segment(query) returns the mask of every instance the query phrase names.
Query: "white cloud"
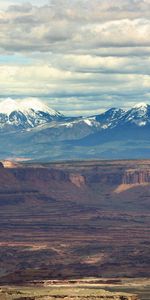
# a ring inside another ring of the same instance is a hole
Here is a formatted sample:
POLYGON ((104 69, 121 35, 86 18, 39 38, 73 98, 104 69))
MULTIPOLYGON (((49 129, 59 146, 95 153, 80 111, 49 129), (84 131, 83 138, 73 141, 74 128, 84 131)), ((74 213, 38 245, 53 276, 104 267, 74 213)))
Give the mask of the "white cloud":
POLYGON ((1 31, 0 48, 11 52, 26 51, 31 52, 35 51, 46 52, 44 51, 60 52, 73 51, 78 48, 90 51, 90 49, 97 48, 101 46, 126 46, 150 46, 149 38, 150 30, 150 23, 149 19, 150 15, 150 3, 144 1, 128 1, 116 0, 114 5, 114 1, 99 1, 95 0, 91 1, 72 1, 62 0, 58 2, 54 1, 50 1, 50 4, 39 8, 30 4, 25 3, 19 6, 18 5, 10 6, 8 10, 1 12, 0 17, 1 31), (144 4, 140 10, 141 2, 144 4))
POLYGON ((71 111, 76 114, 84 109, 86 114, 89 110, 94 111, 100 107, 117 104, 124 101, 133 102, 137 99, 142 100, 149 99, 150 85, 150 1, 148 0, 81 0, 37 1, 37 5, 34 0, 27 2, 23 0, 12 0, 8 1, 1 1, 0 6, 0 45, 1 61, 5 56, 5 62, 0 65, 0 83, 1 95, 36 96, 49 96, 55 103, 59 110, 58 104, 67 103, 70 115, 71 111), (21 57, 17 60, 17 55, 21 57), (96 103, 94 107, 94 100, 96 103))

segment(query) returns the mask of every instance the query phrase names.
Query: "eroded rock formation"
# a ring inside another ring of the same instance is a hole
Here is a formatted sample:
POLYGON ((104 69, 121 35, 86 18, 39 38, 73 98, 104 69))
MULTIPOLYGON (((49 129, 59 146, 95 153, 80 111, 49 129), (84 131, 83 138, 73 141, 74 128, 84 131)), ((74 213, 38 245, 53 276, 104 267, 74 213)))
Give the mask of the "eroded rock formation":
POLYGON ((132 170, 126 170, 123 176, 123 182, 121 183, 126 184, 139 184, 150 183, 150 169, 140 169, 134 170, 134 169, 132 170))
POLYGON ((137 168, 136 163, 134 168, 130 168, 130 164, 128 162, 126 166, 121 166, 119 165, 114 167, 113 165, 109 168, 106 164, 106 168, 103 166, 91 166, 84 168, 76 168, 75 166, 71 168, 66 168, 55 166, 49 165, 43 166, 37 165, 32 168, 31 166, 26 166, 19 164, 6 161, 8 162, 0 163, 0 167, 2 170, 4 166, 10 176, 11 173, 17 180, 22 181, 34 181, 41 180, 45 182, 50 182, 51 180, 58 181, 66 182, 70 182, 76 186, 79 187, 96 183, 113 185, 117 186, 123 184, 139 184, 150 183, 150 165, 145 163, 143 168, 143 164, 137 168))
POLYGON ((86 181, 85 176, 78 174, 70 174, 69 178, 72 183, 78 187, 81 187, 85 185, 86 183, 86 181))

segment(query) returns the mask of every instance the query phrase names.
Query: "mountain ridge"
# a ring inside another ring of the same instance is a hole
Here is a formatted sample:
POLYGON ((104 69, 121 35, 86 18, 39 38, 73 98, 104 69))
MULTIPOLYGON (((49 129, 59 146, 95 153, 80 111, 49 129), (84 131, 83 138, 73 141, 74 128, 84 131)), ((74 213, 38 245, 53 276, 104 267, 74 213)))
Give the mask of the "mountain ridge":
MULTIPOLYGON (((38 101, 32 102, 27 105, 23 102, 23 109, 19 107, 11 100, 12 108, 17 109, 12 111, 10 107, 3 107, 3 114, 0 112, 0 157, 3 159, 9 159, 13 160, 20 159, 42 161, 66 160, 91 159, 104 159, 145 158, 150 158, 150 105, 143 103, 139 103, 130 109, 126 111, 120 108, 112 108, 98 115, 94 115, 87 117, 68 117, 63 115, 59 112, 52 110, 38 101), (6 114, 4 116, 4 110, 6 114)), ((1 103, 0 108, 2 107, 1 103)))
POLYGON ((56 121, 56 124, 54 124, 54 127, 59 125, 67 128, 72 127, 78 123, 81 125, 81 122, 90 127, 98 127, 98 129, 102 129, 113 128, 119 125, 130 123, 134 123, 139 126, 144 126, 150 123, 150 105, 143 103, 138 103, 133 107, 127 110, 120 108, 113 107, 100 114, 90 116, 82 117, 84 116, 76 117, 69 117, 65 116, 58 111, 52 109, 47 105, 43 103, 37 99, 22 100, 18 102, 10 98, 8 98, 0 103, 0 128, 6 128, 4 127, 14 126, 14 128, 18 128, 23 129, 33 128, 37 127, 41 125, 49 125, 52 121, 56 121), (57 121, 62 121, 62 123, 57 124, 57 121))

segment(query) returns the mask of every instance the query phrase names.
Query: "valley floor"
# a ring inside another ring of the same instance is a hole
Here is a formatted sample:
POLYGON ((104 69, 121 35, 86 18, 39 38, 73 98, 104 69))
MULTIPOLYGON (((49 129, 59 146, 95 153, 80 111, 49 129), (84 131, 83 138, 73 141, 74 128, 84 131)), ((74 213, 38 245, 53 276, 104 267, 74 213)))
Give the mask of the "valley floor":
POLYGON ((65 299, 70 300, 74 299, 83 300, 95 300, 99 299, 108 300, 150 300, 150 280, 145 278, 146 279, 94 279, 89 279, 74 280, 62 281, 58 280, 52 281, 36 281, 28 283, 28 285, 14 286, 0 286, 0 300, 35 300, 39 299, 46 300, 54 300, 65 299))

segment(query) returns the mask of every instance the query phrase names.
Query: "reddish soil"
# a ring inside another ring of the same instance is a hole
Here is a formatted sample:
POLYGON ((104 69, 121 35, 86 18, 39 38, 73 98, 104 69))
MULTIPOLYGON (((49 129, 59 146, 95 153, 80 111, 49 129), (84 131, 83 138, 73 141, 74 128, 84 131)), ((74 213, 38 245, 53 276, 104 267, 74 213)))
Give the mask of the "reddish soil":
POLYGON ((150 241, 150 180, 149 175, 150 161, 114 161, 112 162, 87 162, 39 165, 21 164, 10 165, 6 163, 7 168, 0 167, 0 282, 22 282, 31 280, 77 278, 94 276, 99 277, 150 277, 150 257, 149 253, 150 241), (128 187, 122 189, 122 185, 128 187))

